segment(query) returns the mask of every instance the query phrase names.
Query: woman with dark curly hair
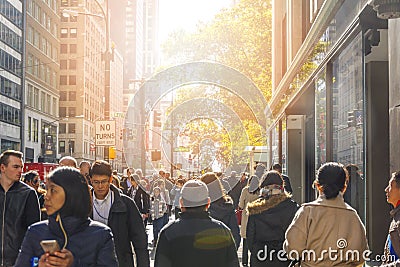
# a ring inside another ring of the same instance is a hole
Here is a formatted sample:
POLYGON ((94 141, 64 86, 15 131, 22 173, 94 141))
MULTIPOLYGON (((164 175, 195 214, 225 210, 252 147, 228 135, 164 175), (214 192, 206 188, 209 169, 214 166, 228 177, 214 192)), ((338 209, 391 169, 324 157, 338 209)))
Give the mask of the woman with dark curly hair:
POLYGON ((60 167, 53 171, 50 175, 46 184, 47 192, 45 196, 45 207, 49 216, 48 220, 33 224, 29 228, 26 234, 19 254, 16 262, 15 267, 38 266, 118 266, 118 262, 116 257, 113 238, 111 231, 109 227, 101 223, 93 221, 88 217, 92 208, 91 194, 86 180, 77 169, 69 167, 60 167), (40 244, 41 240, 55 240, 60 248, 59 250, 50 254, 48 251, 44 251, 40 244))

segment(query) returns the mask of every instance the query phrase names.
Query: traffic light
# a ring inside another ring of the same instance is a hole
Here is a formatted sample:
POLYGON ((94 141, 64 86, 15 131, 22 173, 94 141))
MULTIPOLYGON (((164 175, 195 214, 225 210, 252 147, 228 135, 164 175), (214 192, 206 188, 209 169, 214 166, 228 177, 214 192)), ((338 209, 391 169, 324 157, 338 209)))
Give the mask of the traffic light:
POLYGON ((116 155, 116 148, 114 146, 110 146, 109 149, 109 159, 115 159, 116 155))
POLYGON ((356 121, 354 109, 353 111, 349 111, 348 114, 347 123, 349 128, 350 127, 355 127, 356 125, 356 121))
POLYGON ((161 151, 157 150, 153 151, 151 153, 151 160, 153 161, 157 161, 161 160, 161 151))
POLYGON ((161 112, 154 110, 153 113, 153 126, 156 127, 161 127, 161 112))

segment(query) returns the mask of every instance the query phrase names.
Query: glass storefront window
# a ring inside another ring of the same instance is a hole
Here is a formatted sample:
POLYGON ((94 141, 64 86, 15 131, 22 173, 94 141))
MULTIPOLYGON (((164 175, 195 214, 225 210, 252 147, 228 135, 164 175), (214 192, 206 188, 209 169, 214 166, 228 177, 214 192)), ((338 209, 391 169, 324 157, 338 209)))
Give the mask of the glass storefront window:
MULTIPOLYGON (((279 127, 277 124, 272 130, 271 149, 272 147, 272 159, 271 166, 274 164, 279 163, 279 127)), ((268 165, 267 167, 269 167, 268 165)))
POLYGON ((345 165, 353 164, 359 171, 350 173, 350 179, 348 189, 345 195, 345 201, 355 208, 363 221, 365 221, 365 181, 362 174, 365 173, 364 158, 364 107, 363 81, 362 40, 361 32, 356 37, 334 60, 332 64, 333 70, 332 106, 333 118, 333 160, 341 163, 345 165))
POLYGON ((286 117, 282 119, 282 172, 283 174, 287 174, 287 164, 286 160, 287 156, 287 130, 286 117))
POLYGON ((325 70, 315 81, 315 143, 315 169, 317 170, 322 164, 326 162, 326 109, 327 105, 326 98, 326 89, 325 70))

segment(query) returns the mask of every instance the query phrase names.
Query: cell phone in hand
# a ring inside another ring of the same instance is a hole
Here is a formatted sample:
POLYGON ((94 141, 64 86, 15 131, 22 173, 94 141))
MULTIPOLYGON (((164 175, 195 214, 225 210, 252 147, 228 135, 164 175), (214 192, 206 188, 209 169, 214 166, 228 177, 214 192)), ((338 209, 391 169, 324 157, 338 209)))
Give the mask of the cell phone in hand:
POLYGON ((54 252, 59 251, 60 251, 60 248, 56 240, 42 240, 40 243, 41 246, 43 250, 47 253, 54 254, 54 252))

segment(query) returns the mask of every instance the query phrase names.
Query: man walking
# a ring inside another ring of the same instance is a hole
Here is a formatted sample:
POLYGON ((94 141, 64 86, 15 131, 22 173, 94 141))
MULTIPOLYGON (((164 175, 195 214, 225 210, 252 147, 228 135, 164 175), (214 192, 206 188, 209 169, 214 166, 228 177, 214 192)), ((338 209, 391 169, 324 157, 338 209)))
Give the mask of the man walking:
POLYGON ((91 167, 91 180, 93 188, 93 205, 92 218, 109 226, 113 232, 117 256, 120 267, 133 267, 134 265, 132 248, 131 244, 132 242, 136 257, 136 262, 138 267, 149 267, 149 254, 147 248, 147 236, 141 216, 136 205, 132 199, 121 193, 112 183, 112 169, 110 163, 100 160, 96 160, 91 167))
POLYGON ((182 212, 181 217, 164 227, 160 234, 156 248, 155 263, 155 267, 175 267, 180 266, 201 267, 205 266, 234 267, 238 267, 239 263, 234 240, 230 231, 222 222, 212 219, 207 212, 210 202, 207 186, 203 182, 196 180, 192 180, 185 183, 181 191, 180 203, 182 212))
POLYGON ((18 151, 11 150, 7 150, 0 155, 0 168, 1 172, 0 183, 0 219, 0 224, 1 228, 0 235, 1 247, 0 266, 13 266, 15 262, 26 231, 29 226, 34 223, 40 221, 40 213, 39 202, 35 190, 24 183, 20 181, 23 168, 22 153, 18 151))

